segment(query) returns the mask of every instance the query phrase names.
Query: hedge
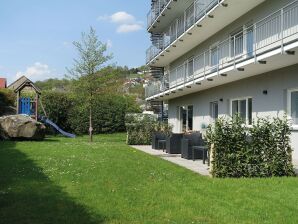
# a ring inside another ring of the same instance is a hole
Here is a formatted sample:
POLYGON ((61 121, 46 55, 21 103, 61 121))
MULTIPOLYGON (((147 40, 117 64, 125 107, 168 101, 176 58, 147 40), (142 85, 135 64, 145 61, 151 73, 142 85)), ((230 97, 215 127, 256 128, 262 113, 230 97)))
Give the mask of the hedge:
POLYGON ((243 177, 261 177, 284 176, 294 176, 294 171, 292 163, 292 149, 290 145, 290 127, 288 121, 284 119, 275 118, 271 120, 269 119, 258 119, 250 128, 244 125, 242 120, 238 115, 232 119, 221 118, 216 121, 215 124, 208 127, 206 135, 209 148, 212 154, 212 170, 211 172, 213 176, 222 178, 227 177, 232 177, 236 178, 243 177))
POLYGON ((160 122, 158 121, 156 116, 155 115, 133 114, 127 114, 126 117, 127 140, 127 145, 151 145, 152 141, 152 134, 155 132, 163 132, 167 134, 168 134, 172 131, 172 127, 167 124, 168 123, 160 122))
MULTIPOLYGON (((88 103, 81 97, 72 95, 69 93, 52 91, 42 92, 42 101, 48 116, 52 120, 60 126, 66 131, 73 132, 79 135, 86 134, 88 133, 89 125, 89 112, 88 103)), ((140 110, 134 99, 128 96, 114 95, 97 95, 94 97, 93 108, 93 124, 94 134, 107 133, 122 132, 126 130, 125 123, 125 114, 129 112, 139 112, 140 110)))
MULTIPOLYGON (((72 100, 68 93, 63 92, 47 91, 43 91, 41 99, 44 107, 48 117, 51 120, 55 123, 59 125, 63 130, 68 131, 72 131, 71 126, 68 119, 69 117, 69 112, 70 110, 74 105, 72 100)), ((43 111, 41 107, 39 107, 39 114, 43 114, 44 115, 43 111)))

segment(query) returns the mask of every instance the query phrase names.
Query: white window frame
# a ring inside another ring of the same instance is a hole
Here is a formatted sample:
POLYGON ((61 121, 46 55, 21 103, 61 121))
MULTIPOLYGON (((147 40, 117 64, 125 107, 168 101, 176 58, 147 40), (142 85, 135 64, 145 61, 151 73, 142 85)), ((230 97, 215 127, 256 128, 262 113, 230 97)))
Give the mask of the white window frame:
POLYGON ((252 105, 253 103, 253 97, 249 96, 245 97, 243 97, 230 99, 230 116, 233 117, 232 106, 233 101, 238 101, 238 109, 239 107, 239 102, 243 100, 246 100, 246 114, 245 123, 247 126, 251 126, 253 124, 249 124, 248 107, 248 100, 251 99, 252 99, 252 105))
POLYGON ((213 110, 214 108, 213 107, 216 103, 217 105, 218 112, 217 110, 218 114, 218 118, 219 116, 219 105, 218 101, 213 101, 209 103, 210 107, 210 120, 211 122, 215 122, 216 120, 217 119, 213 118, 213 114, 211 114, 215 112, 213 110))
POLYGON ((182 133, 184 131, 183 129, 183 120, 181 119, 184 119, 180 116, 182 116, 181 112, 181 108, 185 107, 186 109, 186 129, 185 131, 193 131, 194 129, 194 106, 193 104, 190 104, 186 105, 178 106, 179 110, 178 110, 179 112, 178 117, 179 115, 178 121, 179 125, 179 129, 181 129, 178 131, 182 133), (188 107, 191 106, 193 107, 193 115, 192 130, 189 130, 188 115, 188 107))
MULTIPOLYGON (((291 103, 291 96, 292 92, 298 92, 298 88, 290 88, 292 89, 288 89, 287 92, 287 115, 288 121, 289 119, 292 123, 293 120, 292 116, 291 115, 292 106, 291 103)), ((298 124, 291 123, 293 124, 291 125, 293 126, 291 126, 293 130, 298 130, 298 124)))

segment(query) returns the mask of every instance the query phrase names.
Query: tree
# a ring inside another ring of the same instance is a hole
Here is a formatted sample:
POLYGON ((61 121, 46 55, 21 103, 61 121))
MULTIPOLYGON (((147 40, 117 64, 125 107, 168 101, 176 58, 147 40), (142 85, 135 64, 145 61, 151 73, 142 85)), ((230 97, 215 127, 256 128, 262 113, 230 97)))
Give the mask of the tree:
POLYGON ((74 88, 75 92, 86 100, 89 111, 89 130, 90 142, 94 141, 93 140, 92 109, 93 102, 94 100, 94 96, 100 87, 100 70, 106 62, 112 59, 112 55, 106 54, 107 48, 107 44, 102 43, 98 38, 95 30, 91 26, 89 33, 87 34, 83 32, 81 37, 81 41, 75 42, 73 43, 76 48, 78 52, 78 59, 74 59, 74 64, 72 69, 68 69, 68 73, 73 80, 74 88))

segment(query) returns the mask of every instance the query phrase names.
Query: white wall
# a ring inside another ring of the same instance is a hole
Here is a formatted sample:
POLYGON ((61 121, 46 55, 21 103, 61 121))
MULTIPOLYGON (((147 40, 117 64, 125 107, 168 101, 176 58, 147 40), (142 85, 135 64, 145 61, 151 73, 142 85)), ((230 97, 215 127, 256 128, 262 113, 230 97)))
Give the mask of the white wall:
MULTIPOLYGON (((194 105, 194 130, 200 130, 202 124, 210 124, 210 102, 218 101, 219 105, 219 116, 226 116, 230 114, 230 99, 245 97, 252 97, 253 101, 252 109, 253 111, 253 118, 270 116, 271 117, 277 117, 275 116, 283 117, 287 110, 287 89, 298 88, 298 64, 292 66, 270 72, 224 85, 216 87, 200 92, 173 99, 169 101, 169 123, 174 126, 174 132, 179 132, 177 109, 178 106, 190 105, 194 105), (268 91, 267 95, 262 94, 264 90, 268 91), (222 103, 219 99, 223 99, 222 103)), ((294 154, 294 158, 298 161, 298 132, 293 131, 292 138, 292 144, 295 149, 294 154)))

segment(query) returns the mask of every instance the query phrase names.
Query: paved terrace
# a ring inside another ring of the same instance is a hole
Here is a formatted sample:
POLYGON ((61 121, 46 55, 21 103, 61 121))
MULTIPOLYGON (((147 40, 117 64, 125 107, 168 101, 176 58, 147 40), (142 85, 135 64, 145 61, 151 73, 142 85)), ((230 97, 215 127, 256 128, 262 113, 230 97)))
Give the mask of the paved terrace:
POLYGON ((151 146, 130 146, 136 149, 151 155, 156 156, 173 163, 190 170, 201 175, 206 176, 210 176, 209 171, 209 166, 208 168, 207 163, 205 164, 204 165, 202 160, 198 160, 192 161, 194 160, 188 160, 181 158, 181 154, 174 155, 172 154, 168 154, 164 152, 161 150, 156 150, 151 148, 151 146))

